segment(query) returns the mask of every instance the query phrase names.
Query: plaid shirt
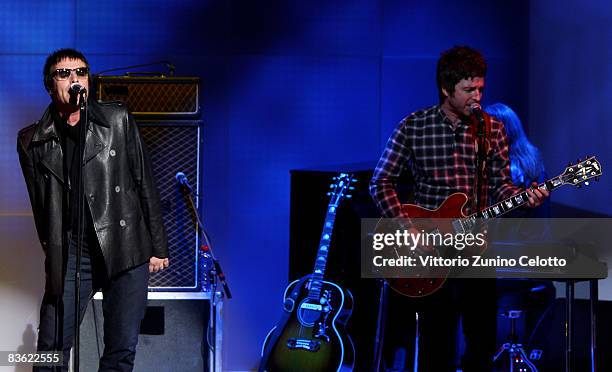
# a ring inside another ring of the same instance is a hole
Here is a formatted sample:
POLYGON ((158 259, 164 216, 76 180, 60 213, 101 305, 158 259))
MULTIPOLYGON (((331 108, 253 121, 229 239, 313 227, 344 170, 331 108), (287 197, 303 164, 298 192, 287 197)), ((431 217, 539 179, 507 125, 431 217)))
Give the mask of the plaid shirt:
MULTIPOLYGON (((396 183, 401 173, 406 169, 411 172, 415 182, 414 197, 414 204, 430 209, 436 209, 451 194, 457 192, 465 193, 470 199, 464 212, 473 213, 476 189, 475 184, 476 152, 475 139, 470 130, 470 123, 459 122, 454 126, 438 104, 429 108, 414 113, 402 120, 389 139, 375 170, 370 186, 370 192, 375 202, 385 217, 410 217, 403 214, 396 192, 396 183)), ((507 136, 502 123, 491 117, 491 131, 486 159, 488 188, 488 194, 498 202, 522 190, 512 184, 510 174, 507 136)), ((487 204, 487 193, 483 193, 480 205, 484 208, 487 204)))

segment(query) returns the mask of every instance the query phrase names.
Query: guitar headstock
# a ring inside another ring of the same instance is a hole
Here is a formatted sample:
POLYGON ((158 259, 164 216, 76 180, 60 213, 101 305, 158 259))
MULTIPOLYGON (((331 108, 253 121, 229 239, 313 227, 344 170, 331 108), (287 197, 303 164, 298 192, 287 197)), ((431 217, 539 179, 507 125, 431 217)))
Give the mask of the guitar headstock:
POLYGON ((351 193, 355 188, 351 185, 357 181, 357 179, 353 178, 352 174, 341 173, 331 179, 334 181, 330 184, 330 189, 333 189, 326 194, 331 197, 330 200, 330 205, 338 206, 342 198, 346 197, 347 199, 352 197, 351 193))
POLYGON ((602 170, 601 165, 594 155, 586 159, 573 164, 568 165, 560 177, 563 183, 581 187, 583 183, 588 186, 589 180, 595 178, 596 181, 602 174, 602 170))

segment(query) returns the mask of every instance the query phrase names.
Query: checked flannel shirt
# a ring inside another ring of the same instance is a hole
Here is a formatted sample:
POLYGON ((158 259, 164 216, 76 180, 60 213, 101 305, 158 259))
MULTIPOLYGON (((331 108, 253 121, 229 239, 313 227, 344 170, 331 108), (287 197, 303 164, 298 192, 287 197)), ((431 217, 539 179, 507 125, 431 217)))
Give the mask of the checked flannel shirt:
MULTIPOLYGON (((370 186, 370 193, 384 217, 409 217, 402 212, 401 205, 396 193, 396 183, 401 173, 406 170, 410 171, 414 180, 414 204, 430 209, 435 209, 451 194, 457 192, 465 193, 471 199, 466 206, 465 214, 474 213, 476 153, 475 139, 472 135, 469 122, 459 122, 454 126, 438 104, 413 113, 401 121, 390 137, 375 170, 370 186)), ((486 164, 488 173, 488 195, 498 202, 523 190, 511 184, 508 142, 503 124, 491 117, 491 132, 489 138, 489 150, 486 157, 486 164)), ((480 200, 483 208, 488 205, 487 200, 480 200)))

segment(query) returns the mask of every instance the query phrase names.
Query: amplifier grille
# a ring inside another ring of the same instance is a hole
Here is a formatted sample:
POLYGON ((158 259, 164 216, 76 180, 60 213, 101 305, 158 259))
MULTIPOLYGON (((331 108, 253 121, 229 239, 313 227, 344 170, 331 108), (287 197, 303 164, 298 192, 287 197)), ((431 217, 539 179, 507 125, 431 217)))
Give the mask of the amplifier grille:
MULTIPOLYGON (((199 170, 199 149, 200 121, 176 121, 174 122, 139 122, 140 133, 150 154, 153 170, 161 200, 164 221, 167 232, 170 258, 170 267, 160 272, 150 275, 149 288, 156 290, 196 290, 198 286, 198 252, 199 242, 193 218, 187 207, 186 201, 179 189, 174 175, 179 171, 183 172, 192 183, 193 190, 198 190, 199 170)), ((201 288, 204 292, 208 288, 201 288)))
POLYGON ((102 101, 112 101, 116 100, 125 102, 135 118, 172 117, 196 117, 200 114, 199 99, 199 78, 143 78, 121 77, 98 77, 98 84, 97 89, 98 99, 102 101))

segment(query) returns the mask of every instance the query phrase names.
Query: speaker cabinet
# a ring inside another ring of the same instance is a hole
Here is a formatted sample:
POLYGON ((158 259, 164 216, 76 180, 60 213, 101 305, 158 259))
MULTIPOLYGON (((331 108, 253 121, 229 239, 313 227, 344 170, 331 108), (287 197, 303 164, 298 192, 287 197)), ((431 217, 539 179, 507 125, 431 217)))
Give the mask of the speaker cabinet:
MULTIPOLYGON (((150 155, 155 179, 161 200, 163 216, 168 238, 170 265, 168 269, 150 275, 149 289, 153 291, 186 291, 207 290, 207 275, 202 276, 203 281, 199 282, 198 251, 199 244, 194 217, 188 208, 187 200, 179 188, 175 176, 177 172, 183 172, 191 184, 192 189, 197 193, 200 188, 199 182, 200 174, 201 121, 144 121, 137 121, 141 135, 150 155)), ((199 201, 194 197, 196 205, 199 201)))
MULTIPOLYGON (((137 347, 134 371, 203 371, 208 369, 208 345, 214 345, 214 342, 207 343, 208 334, 207 329, 209 317, 209 301, 203 300, 149 300, 145 318, 141 324, 141 330, 137 347)), ((97 371, 100 357, 103 351, 103 327, 102 300, 93 300, 89 305, 81 327, 80 367, 82 371, 97 371)))
POLYGON ((122 101, 128 105, 135 118, 197 118, 200 113, 199 90, 200 77, 183 77, 131 76, 96 76, 97 99, 104 101, 122 101))

